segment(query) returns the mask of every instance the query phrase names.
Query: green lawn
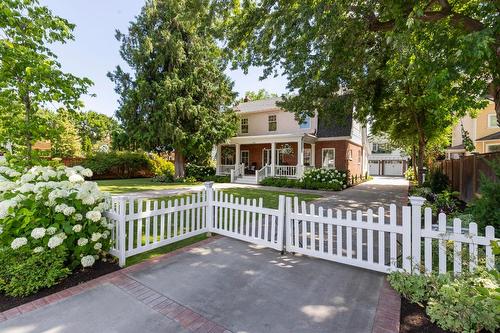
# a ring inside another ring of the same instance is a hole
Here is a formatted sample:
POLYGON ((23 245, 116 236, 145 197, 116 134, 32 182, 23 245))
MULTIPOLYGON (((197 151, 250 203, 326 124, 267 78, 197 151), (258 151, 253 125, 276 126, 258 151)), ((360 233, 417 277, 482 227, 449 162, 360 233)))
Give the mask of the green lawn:
MULTIPOLYGON (((250 199, 257 199, 262 197, 264 207, 273 208, 278 208, 279 195, 293 196, 297 196, 300 201, 311 201, 321 197, 321 195, 313 194, 296 193, 292 191, 283 192, 279 191, 269 191, 264 189, 244 188, 233 188, 229 189, 224 189, 223 192, 236 197, 244 197, 250 199)), ((206 235, 199 235, 171 244, 146 252, 127 258, 127 266, 135 264, 148 259, 153 258, 200 241, 206 239, 206 235)), ((155 199, 161 201, 184 198, 188 195, 175 195, 162 197, 155 199)), ((141 243, 145 244, 145 238, 143 238, 141 243)))
POLYGON ((199 183, 167 183, 153 182, 151 178, 136 178, 132 179, 101 180, 96 181, 101 191, 109 192, 113 194, 121 194, 129 192, 138 192, 152 190, 165 190, 182 188, 194 185, 201 184, 199 183))

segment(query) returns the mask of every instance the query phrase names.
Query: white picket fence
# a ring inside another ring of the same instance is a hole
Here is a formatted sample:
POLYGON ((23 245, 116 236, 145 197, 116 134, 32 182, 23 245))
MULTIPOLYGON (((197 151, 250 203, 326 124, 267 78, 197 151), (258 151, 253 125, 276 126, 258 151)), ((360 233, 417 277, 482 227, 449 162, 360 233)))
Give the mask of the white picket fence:
POLYGON ((391 203, 388 211, 383 207, 373 210, 355 212, 327 209, 303 202, 299 203, 298 198, 279 196, 278 210, 264 207, 262 200, 240 198, 212 189, 212 183, 206 183, 206 189, 182 198, 168 201, 127 199, 123 197, 113 198, 112 209, 105 215, 116 224, 112 234, 114 243, 111 253, 119 258, 120 265, 124 265, 127 257, 207 232, 211 232, 275 249, 292 252, 386 273, 399 270, 411 271, 417 274, 421 271, 454 272, 458 274, 466 269, 473 270, 481 264, 491 269, 495 267, 495 259, 490 242, 499 240, 494 237, 494 227, 487 226, 483 237, 478 234, 477 224, 473 223, 463 229, 459 219, 454 219, 453 226, 447 226, 446 215, 440 214, 437 221, 433 221, 431 208, 422 209, 424 198, 410 197, 411 206, 398 207, 391 203))

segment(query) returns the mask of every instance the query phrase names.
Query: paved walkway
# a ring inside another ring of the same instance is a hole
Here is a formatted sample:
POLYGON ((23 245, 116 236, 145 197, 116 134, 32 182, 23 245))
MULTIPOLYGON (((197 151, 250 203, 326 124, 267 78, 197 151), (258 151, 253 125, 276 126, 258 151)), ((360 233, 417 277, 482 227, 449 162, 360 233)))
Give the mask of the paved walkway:
POLYGON ((388 206, 393 203, 398 207, 398 213, 401 206, 407 205, 409 181, 401 177, 374 177, 374 179, 358 185, 339 192, 329 192, 331 194, 315 201, 314 203, 327 208, 348 210, 361 210, 364 212, 370 208, 376 213, 379 206, 383 206, 388 212, 388 206))
MULTIPOLYGON (((232 239, 215 237, 161 258, 147 261, 113 273, 107 276, 62 292, 11 311, 0 313, 0 333, 57 332, 189 332, 208 333, 253 332, 294 333, 337 332, 392 332, 384 321, 394 311, 380 312, 376 305, 388 302, 379 300, 379 295, 385 296, 383 274, 322 260, 299 256, 282 256, 276 251, 262 248, 232 239)), ((397 296, 393 302, 396 310, 399 305, 397 296)))

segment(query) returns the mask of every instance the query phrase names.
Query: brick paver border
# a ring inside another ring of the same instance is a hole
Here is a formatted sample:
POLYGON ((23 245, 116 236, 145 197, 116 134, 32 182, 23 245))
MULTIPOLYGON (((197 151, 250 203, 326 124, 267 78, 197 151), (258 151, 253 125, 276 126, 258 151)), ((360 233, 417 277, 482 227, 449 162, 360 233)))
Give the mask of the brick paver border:
POLYGON ((192 332, 201 333, 232 333, 229 330, 198 313, 183 305, 150 288, 129 276, 128 273, 139 271, 155 265, 159 262, 166 260, 176 255, 187 252, 197 247, 206 245, 220 238, 220 236, 215 236, 193 244, 142 262, 138 264, 116 271, 92 280, 47 296, 5 311, 0 313, 0 322, 14 318, 20 315, 51 304, 56 303, 65 299, 101 285, 108 283, 113 284, 150 308, 170 319, 176 322, 182 327, 192 332))
POLYGON ((389 285, 388 281, 384 277, 384 282, 379 294, 379 298, 378 302, 372 330, 372 333, 399 333, 400 329, 400 318, 401 298, 393 288, 389 285))

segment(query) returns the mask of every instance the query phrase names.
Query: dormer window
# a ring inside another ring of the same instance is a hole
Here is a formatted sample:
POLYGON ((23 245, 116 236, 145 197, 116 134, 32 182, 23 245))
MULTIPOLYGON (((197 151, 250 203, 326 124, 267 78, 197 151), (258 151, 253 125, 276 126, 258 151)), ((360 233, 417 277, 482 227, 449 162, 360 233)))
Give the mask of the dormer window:
POLYGON ((268 131, 276 131, 277 129, 277 122, 276 115, 269 115, 268 118, 268 131))
POLYGON ((245 134, 248 133, 248 118, 242 118, 240 121, 240 127, 241 133, 245 134))
POLYGON ((309 129, 311 126, 311 120, 309 116, 307 116, 299 125, 301 129, 309 129))

